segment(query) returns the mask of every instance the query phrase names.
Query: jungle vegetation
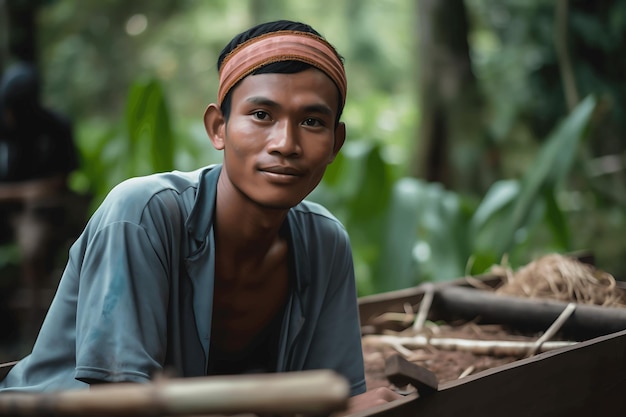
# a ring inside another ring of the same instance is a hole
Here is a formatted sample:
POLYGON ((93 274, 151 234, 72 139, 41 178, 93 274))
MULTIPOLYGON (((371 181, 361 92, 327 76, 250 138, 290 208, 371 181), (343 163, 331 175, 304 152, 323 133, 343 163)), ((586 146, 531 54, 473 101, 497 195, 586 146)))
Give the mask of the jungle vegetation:
POLYGON ((504 263, 516 268, 545 253, 592 250, 598 266, 619 278, 626 277, 626 169, 626 2, 615 0, 593 2, 582 0, 472 0, 443 2, 435 0, 355 0, 302 2, 293 0, 138 0, 134 1, 0 0, 2 19, 0 63, 3 69, 16 59, 33 59, 42 71, 46 104, 72 118, 81 155, 81 169, 72 176, 72 188, 92 196, 92 211, 114 185, 127 177, 174 169, 189 170, 220 161, 221 155, 213 150, 203 130, 202 115, 207 104, 214 100, 217 87, 216 59, 221 47, 235 34, 256 23, 281 18, 306 21, 328 38, 344 56, 349 79, 349 97, 343 118, 348 127, 348 142, 311 198, 326 205, 345 224, 351 237, 360 296, 488 271, 491 266, 504 263))

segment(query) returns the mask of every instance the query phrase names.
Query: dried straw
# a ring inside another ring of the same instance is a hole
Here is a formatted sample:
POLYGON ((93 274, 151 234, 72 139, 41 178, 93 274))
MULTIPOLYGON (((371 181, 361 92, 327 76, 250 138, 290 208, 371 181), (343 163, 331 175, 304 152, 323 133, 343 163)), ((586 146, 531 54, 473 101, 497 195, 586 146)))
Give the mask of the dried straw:
POLYGON ((549 298, 563 301, 612 307, 626 307, 626 298, 623 291, 617 285, 615 278, 609 273, 599 270, 588 264, 583 263, 573 258, 557 254, 548 254, 526 265, 513 274, 510 270, 502 267, 494 267, 494 273, 499 269, 505 279, 505 283, 497 289, 496 293, 537 298, 549 298))

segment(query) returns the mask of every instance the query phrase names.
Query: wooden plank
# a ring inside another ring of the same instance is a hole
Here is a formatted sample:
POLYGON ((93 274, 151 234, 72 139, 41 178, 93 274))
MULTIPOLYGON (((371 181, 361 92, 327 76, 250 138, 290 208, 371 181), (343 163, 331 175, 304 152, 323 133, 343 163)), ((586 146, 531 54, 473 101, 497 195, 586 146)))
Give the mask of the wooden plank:
POLYGON ((400 387, 411 384, 415 387, 420 395, 424 396, 437 391, 439 383, 435 374, 426 368, 408 361, 398 354, 388 357, 385 364, 385 374, 388 380, 397 387, 400 387))
MULTIPOLYGON (((393 291, 365 296, 359 298, 359 312, 362 325, 368 325, 374 317, 387 312, 403 312, 405 303, 414 306, 419 304, 424 294, 424 284, 405 289, 393 291)), ((435 291, 452 286, 471 286, 467 278, 457 278, 459 279, 435 283, 427 283, 434 287, 435 291)), ((472 277, 472 280, 491 287, 502 281, 499 276, 493 275, 485 275, 483 276, 472 277)))
POLYGON ((574 346, 544 353, 472 375, 459 380, 441 384, 438 391, 427 396, 419 397, 363 412, 358 416, 395 417, 415 417, 419 416, 440 417, 464 416, 499 417, 537 417, 566 416, 570 417, 605 416, 623 416, 626 412, 626 397, 624 393, 626 382, 626 330, 580 343, 574 346))

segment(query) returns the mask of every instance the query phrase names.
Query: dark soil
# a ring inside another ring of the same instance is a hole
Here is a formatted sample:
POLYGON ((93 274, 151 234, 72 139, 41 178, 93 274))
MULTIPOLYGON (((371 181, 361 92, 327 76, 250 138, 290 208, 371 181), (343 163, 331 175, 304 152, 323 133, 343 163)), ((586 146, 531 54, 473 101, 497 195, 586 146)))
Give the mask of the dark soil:
MULTIPOLYGON (((451 351, 430 347, 412 350, 412 354, 404 358, 427 369, 435 374, 440 384, 489 369, 521 359, 517 356, 501 356, 478 354, 467 351, 451 351)), ((368 389, 384 386, 395 388, 403 388, 393 386, 387 379, 385 375, 385 361, 389 356, 398 354, 397 350, 390 346, 380 345, 364 342, 363 348, 366 378, 368 389)), ((481 326, 471 323, 462 325, 438 327, 439 336, 476 340, 511 340, 528 339, 535 340, 531 337, 521 337, 513 333, 502 326, 494 325, 485 325, 481 326)))

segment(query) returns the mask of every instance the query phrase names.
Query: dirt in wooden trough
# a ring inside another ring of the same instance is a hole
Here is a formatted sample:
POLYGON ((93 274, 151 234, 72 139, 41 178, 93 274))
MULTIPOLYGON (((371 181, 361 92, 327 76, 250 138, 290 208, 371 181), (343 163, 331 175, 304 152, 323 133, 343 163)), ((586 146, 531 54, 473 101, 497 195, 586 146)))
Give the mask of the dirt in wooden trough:
MULTIPOLYGON (((429 342, 435 339, 471 341, 514 341, 533 345, 542 334, 519 334, 504 325, 492 324, 486 325, 473 322, 447 323, 440 326, 428 321, 418 332, 411 328, 411 322, 403 322, 403 330, 397 331, 398 320, 388 328, 377 326, 374 333, 368 326, 364 327, 363 345, 366 379, 368 389, 384 386, 395 388, 385 377, 385 361, 389 356, 401 353, 404 358, 429 370, 435 374, 440 384, 519 360, 534 354, 531 350, 523 348, 514 355, 489 347, 486 352, 464 347, 440 348, 429 342), (412 343, 415 338, 421 338, 418 342, 412 343)), ((545 298, 611 307, 625 307, 625 290, 616 288, 614 277, 569 257, 553 254, 539 259, 516 272, 500 268, 504 283, 493 292, 531 298, 545 298)), ((412 311, 417 311, 420 306, 411 306, 412 311)), ((553 339, 550 343, 562 343, 553 339)))
MULTIPOLYGON (((411 349, 410 355, 404 355, 405 359, 424 367, 435 374, 440 384, 482 371, 519 360, 520 356, 514 356, 472 353, 468 350, 446 350, 428 346, 423 348, 411 349)), ((392 387, 385 375, 385 361, 389 356, 398 354, 398 350, 390 345, 377 343, 370 343, 366 335, 363 339, 363 349, 366 378, 368 389, 384 386, 392 387)), ((437 337, 447 337, 465 340, 535 340, 529 337, 522 337, 513 334, 503 326, 493 325, 480 326, 472 323, 455 326, 437 326, 438 332, 437 337)))

